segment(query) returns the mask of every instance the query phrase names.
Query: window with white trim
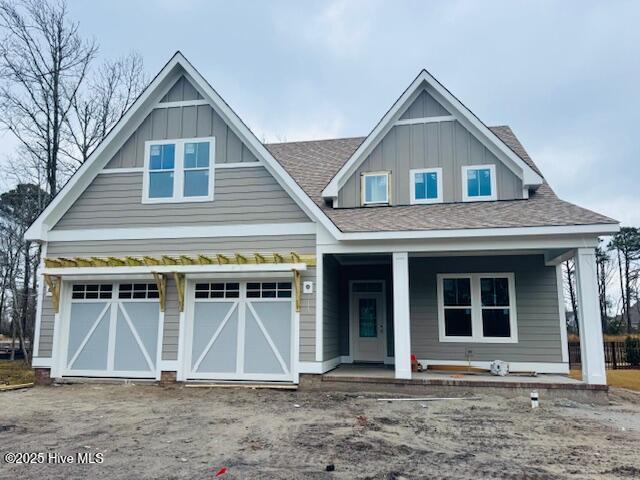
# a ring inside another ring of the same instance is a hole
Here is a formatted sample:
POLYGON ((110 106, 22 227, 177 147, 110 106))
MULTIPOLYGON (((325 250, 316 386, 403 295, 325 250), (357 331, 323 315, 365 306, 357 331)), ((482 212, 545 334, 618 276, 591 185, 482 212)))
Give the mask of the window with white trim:
POLYGON ((215 138, 203 138, 151 141, 145 142, 145 156, 143 186, 143 203, 189 202, 213 200, 215 138))
POLYGON ((441 342, 457 342, 514 343, 518 342, 515 297, 515 282, 513 273, 475 273, 473 274, 438 274, 437 281, 439 335, 441 342))
POLYGON ((443 201, 442 182, 442 168, 427 168, 423 169, 410 169, 410 204, 419 204, 440 203, 443 201))
POLYGON ((371 172, 367 173, 363 173, 361 178, 362 204, 365 205, 378 205, 389 204, 389 172, 371 172))
POLYGON ((494 163, 486 165, 462 166, 462 185, 463 201, 484 201, 497 200, 496 177, 496 171, 494 163))

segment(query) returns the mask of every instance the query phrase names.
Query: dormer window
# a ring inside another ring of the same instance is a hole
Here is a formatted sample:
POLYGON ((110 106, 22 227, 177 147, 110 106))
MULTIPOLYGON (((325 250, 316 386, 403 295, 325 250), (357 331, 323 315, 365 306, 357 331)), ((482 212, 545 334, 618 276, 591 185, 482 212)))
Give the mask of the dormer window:
POLYGON ((389 172, 371 172, 362 174, 362 184, 361 188, 362 192, 362 205, 382 205, 389 204, 389 172))
POLYGON ((209 201, 213 200, 213 176, 215 138, 201 138, 199 139, 186 139, 151 141, 145 142, 145 160, 143 186, 143 203, 159 203, 209 201))
POLYGON ((497 200, 496 177, 495 165, 489 165, 462 166, 462 185, 463 201, 486 201, 497 200))
POLYGON ((443 201, 442 182, 442 168, 429 168, 425 169, 414 169, 410 170, 410 196, 411 204, 419 204, 440 203, 443 201))

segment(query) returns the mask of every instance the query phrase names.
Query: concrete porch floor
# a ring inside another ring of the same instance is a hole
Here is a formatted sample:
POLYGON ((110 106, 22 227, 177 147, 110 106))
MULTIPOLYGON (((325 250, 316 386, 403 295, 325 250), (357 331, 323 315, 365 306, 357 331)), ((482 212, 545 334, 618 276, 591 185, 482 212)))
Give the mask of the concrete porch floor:
POLYGON ((340 382, 417 385, 428 385, 478 387, 525 388, 558 389, 597 390, 607 390, 607 386, 597 385, 590 385, 562 374, 539 374, 535 376, 514 373, 503 377, 493 376, 486 372, 472 373, 461 371, 430 370, 423 372, 414 372, 411 379, 396 379, 393 366, 365 364, 341 364, 334 369, 322 375, 322 382, 340 382))

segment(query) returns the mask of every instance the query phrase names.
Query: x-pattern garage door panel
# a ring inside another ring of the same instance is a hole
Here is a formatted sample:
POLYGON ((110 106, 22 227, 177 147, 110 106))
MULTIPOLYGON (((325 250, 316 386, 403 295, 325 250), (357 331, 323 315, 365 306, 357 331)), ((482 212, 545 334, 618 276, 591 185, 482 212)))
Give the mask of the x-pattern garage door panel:
POLYGON ((114 363, 114 370, 119 371, 155 371, 155 362, 157 355, 159 307, 158 303, 145 303, 123 302, 118 304, 118 314, 117 318, 114 363))
POLYGON ((72 304, 70 316, 70 324, 67 355, 69 369, 84 370, 103 370, 107 368, 110 314, 111 304, 106 302, 97 302, 84 304, 80 303, 72 304))
POLYGON ((160 311, 155 284, 93 284, 89 285, 74 284, 68 320, 66 375, 155 377, 159 346, 160 311))
POLYGON ((192 371, 197 373, 216 372, 232 373, 236 371, 237 363, 236 353, 237 349, 238 321, 239 315, 238 302, 223 302, 205 303, 199 302, 195 304, 194 315, 192 371))
POLYGON ((245 327, 244 372, 249 373, 268 374, 272 373, 285 374, 290 373, 290 355, 291 307, 290 302, 247 302, 246 321, 245 327))
POLYGON ((188 379, 292 380, 292 360, 293 312, 291 282, 238 282, 204 283, 196 282, 194 300, 190 315, 191 329, 190 339, 191 345, 187 352, 188 379))

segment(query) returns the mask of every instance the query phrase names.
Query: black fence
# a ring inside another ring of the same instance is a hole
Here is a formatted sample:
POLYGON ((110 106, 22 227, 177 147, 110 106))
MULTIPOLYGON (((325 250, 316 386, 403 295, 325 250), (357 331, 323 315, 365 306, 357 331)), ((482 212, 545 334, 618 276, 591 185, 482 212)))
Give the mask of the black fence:
MULTIPOLYGON (((605 364, 607 369, 640 369, 640 345, 636 342, 630 346, 623 341, 604 341, 605 364)), ((581 354, 579 342, 569 342, 569 360, 570 368, 579 367, 581 364, 581 354)))

